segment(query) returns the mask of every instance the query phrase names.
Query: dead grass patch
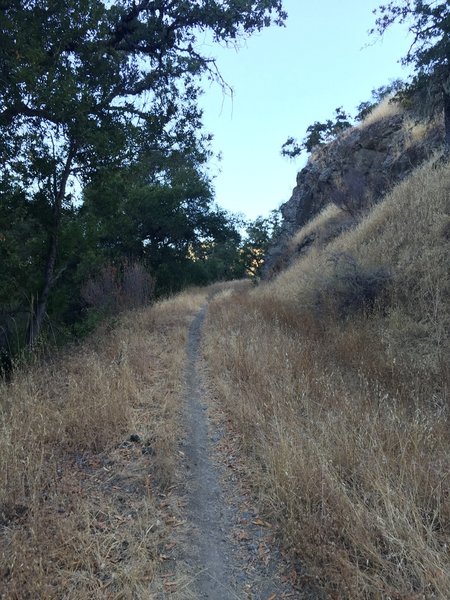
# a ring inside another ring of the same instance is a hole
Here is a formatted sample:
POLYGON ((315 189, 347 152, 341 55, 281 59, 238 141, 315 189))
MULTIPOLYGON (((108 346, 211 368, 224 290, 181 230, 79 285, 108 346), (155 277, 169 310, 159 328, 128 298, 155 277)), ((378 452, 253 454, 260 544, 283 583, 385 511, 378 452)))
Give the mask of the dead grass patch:
POLYGON ((79 347, 63 353, 50 363, 34 365, 16 374, 13 383, 0 387, 0 596, 6 600, 21 599, 153 598, 151 588, 158 587, 159 564, 167 541, 165 519, 160 495, 173 481, 179 432, 185 341, 190 320, 206 296, 203 291, 194 291, 144 309, 125 314, 79 347))
POLYGON ((333 239, 337 237, 344 231, 356 225, 356 219, 334 204, 330 203, 318 215, 298 231, 289 242, 287 253, 291 255, 309 250, 312 245, 322 247, 326 245, 333 239))
POLYGON ((359 128, 363 128, 371 125, 382 120, 395 116, 396 115, 405 112, 400 103, 392 101, 392 96, 388 96, 378 103, 374 108, 367 116, 358 126, 359 128))
POLYGON ((450 195, 450 165, 429 164, 418 170, 369 213, 358 226, 321 249, 316 248, 273 281, 254 290, 214 301, 207 320, 205 349, 210 379, 216 394, 224 404, 246 452, 248 469, 269 521, 278 522, 285 544, 303 563, 303 575, 316 579, 330 598, 419 600, 425 598, 447 599, 450 595, 450 484, 450 450, 448 388, 448 270, 448 199, 450 195), (344 315, 337 312, 333 289, 336 274, 329 257, 338 253, 350 254, 363 269, 387 268, 392 276, 378 306, 344 315), (317 311, 317 294, 327 288, 330 303, 317 311))

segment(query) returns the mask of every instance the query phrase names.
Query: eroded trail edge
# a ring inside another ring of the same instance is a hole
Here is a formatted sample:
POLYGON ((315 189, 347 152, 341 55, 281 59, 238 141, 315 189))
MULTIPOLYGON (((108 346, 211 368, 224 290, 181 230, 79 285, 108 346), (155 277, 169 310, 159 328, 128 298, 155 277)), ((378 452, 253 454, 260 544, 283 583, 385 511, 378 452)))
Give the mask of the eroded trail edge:
POLYGON ((189 590, 196 599, 230 600, 251 598, 261 600, 302 597, 279 576, 278 565, 274 565, 272 560, 262 563, 258 554, 266 545, 267 532, 253 525, 256 514, 249 511, 238 487, 227 474, 220 460, 220 443, 226 433, 216 426, 212 426, 209 418, 200 366, 201 360, 201 332, 207 309, 206 304, 195 317, 190 327, 187 344, 185 423, 186 437, 183 443, 183 452, 185 456, 185 493, 187 526, 186 531, 186 553, 185 560, 188 566, 191 583, 189 590))

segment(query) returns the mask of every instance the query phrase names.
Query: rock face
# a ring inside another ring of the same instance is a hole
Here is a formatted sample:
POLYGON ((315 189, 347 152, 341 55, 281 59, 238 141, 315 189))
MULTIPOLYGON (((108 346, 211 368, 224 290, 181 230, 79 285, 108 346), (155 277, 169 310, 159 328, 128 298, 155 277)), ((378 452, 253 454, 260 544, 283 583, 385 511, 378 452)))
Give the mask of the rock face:
POLYGON ((284 268, 290 262, 286 252, 289 241, 295 233, 322 210, 327 204, 334 203, 351 213, 360 211, 370 203, 376 202, 391 188, 434 152, 443 142, 443 128, 440 122, 426 123, 417 122, 410 113, 399 110, 394 114, 361 124, 344 132, 336 140, 320 148, 311 155, 306 166, 298 173, 296 186, 289 201, 280 207, 283 219, 279 238, 269 253, 266 263, 265 276, 269 277, 284 268))

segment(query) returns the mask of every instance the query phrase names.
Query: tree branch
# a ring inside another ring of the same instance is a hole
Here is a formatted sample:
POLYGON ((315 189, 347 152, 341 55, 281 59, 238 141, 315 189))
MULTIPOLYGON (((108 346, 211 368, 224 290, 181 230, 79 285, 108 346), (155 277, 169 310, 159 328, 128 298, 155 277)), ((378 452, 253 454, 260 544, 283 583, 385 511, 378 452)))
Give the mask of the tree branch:
POLYGON ((55 124, 59 124, 62 122, 47 111, 42 109, 29 107, 22 102, 19 102, 14 105, 6 109, 0 113, 0 123, 7 123, 11 122, 14 118, 19 116, 34 117, 40 118, 51 122, 55 124))

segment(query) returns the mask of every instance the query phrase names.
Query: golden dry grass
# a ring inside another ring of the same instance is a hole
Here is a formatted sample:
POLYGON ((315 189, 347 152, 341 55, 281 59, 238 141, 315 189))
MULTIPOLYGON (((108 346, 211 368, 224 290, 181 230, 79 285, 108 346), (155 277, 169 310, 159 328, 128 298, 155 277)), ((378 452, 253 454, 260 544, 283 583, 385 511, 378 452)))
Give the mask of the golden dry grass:
POLYGON ((408 371, 408 377, 415 373, 424 378, 445 375, 445 358, 448 354, 448 332, 450 325, 450 318, 447 301, 450 289, 448 264, 450 195, 450 165, 435 167, 431 161, 416 171, 368 214, 356 228, 345 233, 324 248, 317 248, 282 274, 274 283, 261 289, 260 296, 268 302, 273 302, 292 318, 307 318, 313 314, 326 320, 326 315, 318 311, 318 300, 327 292, 327 302, 332 309, 334 291, 344 284, 340 281, 339 262, 350 257, 358 270, 370 273, 381 267, 390 273, 391 279, 382 319, 364 321, 369 335, 375 340, 383 341, 383 346, 390 357, 392 368, 400 362, 403 372, 408 371))
POLYGON ((358 126, 360 128, 364 128, 384 119, 394 116, 403 112, 403 109, 400 103, 391 101, 392 96, 387 96, 378 104, 374 108, 358 126))
POLYGON ((316 246, 322 246, 326 244, 343 230, 355 225, 357 221, 345 211, 333 203, 329 203, 316 217, 312 219, 293 236, 289 242, 287 253, 291 255, 304 245, 308 245, 309 239, 316 246))
POLYGON ((290 241, 290 244, 294 246, 302 243, 303 239, 327 226, 329 222, 341 216, 343 211, 339 207, 332 203, 326 206, 317 216, 312 219, 294 235, 290 241))
POLYGON ((405 148, 416 146, 423 142, 426 138, 437 126, 436 121, 420 121, 410 118, 406 118, 403 123, 403 130, 405 142, 405 148))
POLYGON ((240 293, 213 302, 207 323, 205 348, 211 382, 219 399, 223 402, 240 437, 250 473, 269 520, 277 521, 285 545, 302 560, 304 577, 315 579, 329 598, 418 600, 424 598, 446 599, 450 597, 450 449, 448 387, 449 275, 448 271, 450 166, 427 164, 400 185, 357 226, 325 247, 313 250, 276 279, 248 293, 240 293), (359 274, 376 273, 380 266, 389 273, 388 284, 372 306, 352 305, 353 312, 341 313, 335 296, 341 298, 352 278, 342 277, 335 257, 350 257, 359 274))
POLYGON ((150 589, 162 587, 158 577, 161 554, 167 541, 164 509, 158 497, 173 481, 180 424, 180 394, 183 383, 184 347, 189 321, 205 299, 205 292, 194 291, 155 305, 149 309, 132 311, 76 349, 62 353, 49 364, 37 364, 16 374, 13 383, 0 387, 0 597, 9 600, 29 599, 154 598, 150 589), (129 442, 130 433, 140 436, 137 442, 129 442))

